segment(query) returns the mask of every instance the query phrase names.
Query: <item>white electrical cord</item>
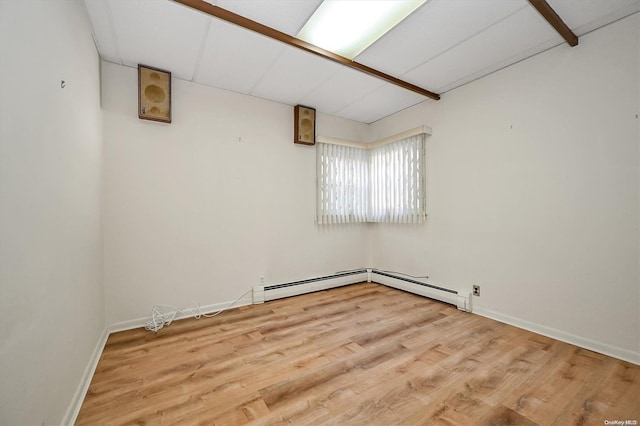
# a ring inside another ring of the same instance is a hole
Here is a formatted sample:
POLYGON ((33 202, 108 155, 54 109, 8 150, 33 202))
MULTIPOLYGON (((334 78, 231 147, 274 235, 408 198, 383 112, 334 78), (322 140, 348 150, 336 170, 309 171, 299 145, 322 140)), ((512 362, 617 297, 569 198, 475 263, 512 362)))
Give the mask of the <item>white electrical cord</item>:
POLYGON ((418 279, 429 279, 429 276, 426 275, 422 276, 416 276, 409 274, 404 273, 395 271, 381 270, 380 271, 382 272, 396 274, 418 279))
POLYGON ((225 307, 216 312, 207 314, 202 312, 199 303, 197 304, 197 308, 179 308, 168 305, 157 305, 152 308, 151 320, 145 323, 145 329, 156 333, 165 326, 169 326, 176 318, 179 313, 183 318, 192 317, 199 320, 202 317, 211 318, 220 314, 231 307, 254 289, 250 289, 244 293, 225 307))

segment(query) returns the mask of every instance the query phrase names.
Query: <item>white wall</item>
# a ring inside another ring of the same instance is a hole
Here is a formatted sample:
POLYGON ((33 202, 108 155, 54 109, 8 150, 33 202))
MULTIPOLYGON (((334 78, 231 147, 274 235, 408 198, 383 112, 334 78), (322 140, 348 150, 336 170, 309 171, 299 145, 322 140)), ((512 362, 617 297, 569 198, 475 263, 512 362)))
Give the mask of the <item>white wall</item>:
MULTIPOLYGON (((261 275, 268 284, 313 277, 341 270, 366 266, 368 259, 368 237, 366 225, 331 227, 315 226, 315 148, 293 144, 293 107, 179 80, 173 79, 173 124, 164 124, 137 119, 137 70, 102 62, 105 159, 104 240, 107 321, 112 324, 148 316, 153 305, 164 304, 186 307, 232 301, 258 283, 261 275)), ((317 134, 360 140, 366 137, 367 125, 319 114, 317 134)))
POLYGON ((560 46, 444 95, 441 101, 424 103, 371 125, 373 140, 425 123, 434 129, 428 141, 428 220, 425 226, 372 226, 371 240, 372 262, 376 267, 432 276, 430 281, 470 293, 473 283, 481 284, 481 297, 473 299, 475 311, 640 361, 639 192, 639 138, 637 117, 639 104, 639 18, 638 14, 582 37, 578 47, 560 46))
POLYGON ((101 214, 101 115, 99 101, 99 60, 84 13, 84 6, 78 1, 36 1, 0 0, 0 313, 0 424, 58 424, 62 421, 104 328, 104 297, 102 281, 101 214), (62 79, 67 82, 64 90, 59 86, 62 79))
POLYGON ((174 79, 174 124, 166 125, 136 119, 136 70, 103 63, 103 113, 100 109, 98 59, 81 3, 72 0, 40 1, 0 0, 0 308, 4 314, 0 329, 0 424, 56 424, 62 420, 105 325, 105 303, 109 324, 147 316, 152 305, 164 302, 184 306, 230 301, 265 277, 267 284, 321 275, 343 269, 369 266, 431 276, 431 281, 469 292, 472 283, 482 285, 482 297, 474 299, 476 311, 637 358, 640 315, 639 236, 640 181, 638 55, 640 48, 638 15, 581 38, 579 48, 559 47, 445 95, 442 101, 418 106, 369 126, 320 114, 317 134, 355 140, 377 139, 424 123, 435 128, 429 143, 429 220, 425 226, 315 226, 315 149, 292 144, 292 109, 286 106, 174 79), (104 137, 104 207, 101 219, 102 142, 104 137), (102 288, 102 221, 105 230, 104 253, 106 289, 102 288))

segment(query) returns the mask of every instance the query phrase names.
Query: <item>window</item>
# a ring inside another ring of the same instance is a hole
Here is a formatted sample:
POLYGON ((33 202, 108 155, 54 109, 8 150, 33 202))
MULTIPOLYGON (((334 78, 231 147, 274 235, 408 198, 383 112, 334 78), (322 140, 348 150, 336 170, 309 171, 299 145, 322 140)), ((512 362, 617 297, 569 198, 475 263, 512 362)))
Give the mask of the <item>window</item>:
POLYGON ((420 223, 426 219, 426 207, 425 134, 419 134, 369 149, 323 143, 317 143, 317 220, 319 224, 363 222, 420 223))
POLYGON ((367 222, 368 204, 368 187, 369 183, 368 160, 368 152, 364 149, 346 146, 317 143, 317 177, 318 181, 317 200, 318 215, 317 220, 319 224, 363 222, 367 222))

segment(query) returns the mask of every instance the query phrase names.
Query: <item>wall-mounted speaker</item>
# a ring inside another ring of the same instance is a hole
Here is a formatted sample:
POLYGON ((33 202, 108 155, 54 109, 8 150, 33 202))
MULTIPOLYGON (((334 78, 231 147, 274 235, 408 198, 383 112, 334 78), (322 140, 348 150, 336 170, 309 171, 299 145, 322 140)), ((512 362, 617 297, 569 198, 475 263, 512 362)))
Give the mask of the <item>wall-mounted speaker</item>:
POLYGON ((149 120, 171 123, 171 72, 139 64, 138 67, 138 99, 139 103, 138 114, 139 118, 149 120))
POLYGON ((298 144, 311 145, 315 145, 315 116, 316 112, 314 108, 307 107, 300 105, 294 106, 294 143, 298 144))

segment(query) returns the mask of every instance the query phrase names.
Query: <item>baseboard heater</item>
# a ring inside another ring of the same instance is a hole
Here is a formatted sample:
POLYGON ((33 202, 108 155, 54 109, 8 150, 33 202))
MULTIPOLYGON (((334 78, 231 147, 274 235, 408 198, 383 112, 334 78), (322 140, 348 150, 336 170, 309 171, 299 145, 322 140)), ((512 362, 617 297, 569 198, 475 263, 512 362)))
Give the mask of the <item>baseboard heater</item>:
POLYGON ((265 286, 257 286, 253 288, 253 304, 319 291, 366 281, 373 282, 451 304, 464 311, 471 312, 471 294, 463 295, 457 291, 415 280, 388 272, 375 269, 360 269, 351 271, 338 273, 332 275, 285 283, 265 286))
POLYGON ((439 286, 418 281, 413 279, 388 272, 375 269, 371 269, 371 281, 394 288, 398 289, 447 303, 457 307, 460 310, 468 312, 472 311, 470 294, 462 294, 455 290, 449 289, 439 286))
POLYGON ((362 282, 368 280, 368 271, 365 269, 351 271, 338 273, 332 275, 309 279, 273 285, 253 287, 253 302, 254 304, 277 299, 309 293, 362 282))

